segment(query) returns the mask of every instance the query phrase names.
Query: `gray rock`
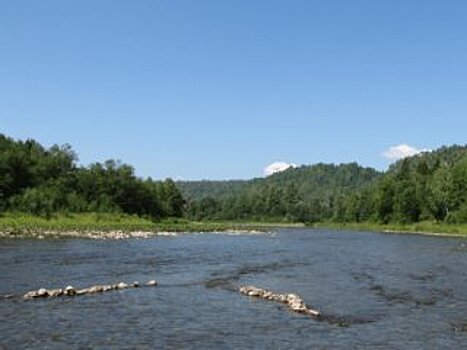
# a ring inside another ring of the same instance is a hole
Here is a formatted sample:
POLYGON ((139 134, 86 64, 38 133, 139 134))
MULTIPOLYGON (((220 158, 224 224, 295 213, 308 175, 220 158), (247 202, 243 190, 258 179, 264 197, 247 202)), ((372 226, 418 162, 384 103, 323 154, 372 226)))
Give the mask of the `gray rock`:
POLYGON ((64 292, 63 289, 59 288, 60 289, 53 289, 48 291, 48 296, 53 297, 57 297, 63 295, 64 292))
POLYGON ((128 288, 128 284, 127 284, 123 282, 119 282, 117 285, 117 288, 115 289, 123 289, 128 288))
POLYGON ((96 293, 103 292, 104 288, 103 286, 97 285, 95 286, 93 286, 87 289, 87 293, 96 293))
POLYGON ((31 292, 27 292, 23 297, 25 299, 29 299, 36 298, 37 296, 37 291, 29 291, 31 292))
POLYGON ((44 288, 40 288, 37 292, 37 297, 45 297, 49 296, 48 290, 44 288))
POLYGON ((73 296, 76 295, 76 290, 75 288, 71 286, 67 286, 64 291, 64 294, 69 296, 73 296))

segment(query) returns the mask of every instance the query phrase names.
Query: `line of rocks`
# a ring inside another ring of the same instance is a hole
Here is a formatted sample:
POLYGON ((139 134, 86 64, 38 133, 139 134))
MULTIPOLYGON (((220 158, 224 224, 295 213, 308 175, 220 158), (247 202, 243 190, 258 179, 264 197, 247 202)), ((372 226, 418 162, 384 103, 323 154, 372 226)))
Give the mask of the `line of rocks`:
MULTIPOLYGON (((66 288, 50 289, 41 288, 37 290, 30 291, 23 295, 23 299, 27 300, 41 298, 46 298, 68 296, 77 296, 100 293, 115 290, 122 290, 130 288, 149 287, 157 286, 157 282, 155 280, 151 280, 144 284, 141 284, 136 281, 130 284, 122 282, 110 285, 96 285, 82 289, 77 289, 71 286, 67 286, 66 288)), ((268 300, 279 302, 287 305, 289 309, 295 312, 305 314, 316 317, 320 317, 320 312, 307 306, 303 300, 299 295, 292 293, 277 293, 264 289, 252 286, 240 286, 239 291, 242 294, 252 297, 256 297, 268 300)), ((11 295, 5 295, 5 299, 15 297, 12 293, 11 295)))
POLYGON ((185 231, 140 231, 104 230, 85 230, 81 231, 77 230, 60 231, 48 230, 35 230, 23 229, 17 230, 8 228, 0 230, 0 238, 12 238, 21 239, 30 238, 39 239, 54 238, 58 239, 71 238, 77 238, 103 240, 120 240, 133 238, 144 239, 155 237, 172 237, 187 233, 196 234, 212 234, 235 235, 262 234, 271 233, 267 231, 242 229, 233 229, 214 231, 199 231, 195 232, 185 231))
POLYGON ((131 288, 136 288, 145 286, 149 287, 156 286, 157 282, 155 280, 151 280, 143 285, 136 281, 130 284, 128 284, 121 282, 111 285, 97 285, 82 289, 77 289, 71 286, 67 286, 66 288, 53 289, 49 289, 41 288, 24 294, 23 299, 47 298, 50 297, 73 296, 80 296, 82 295, 100 293, 115 290, 121 290, 131 288))
POLYGON ((240 293, 248 296, 255 297, 280 302, 286 304, 292 311, 309 315, 316 317, 320 317, 320 312, 311 308, 306 305, 299 295, 291 293, 286 294, 276 293, 263 289, 252 286, 241 286, 239 289, 240 293))
POLYGON ((180 234, 176 232, 154 231, 134 231, 112 230, 72 230, 58 231, 50 230, 8 229, 4 229, 0 231, 0 238, 35 238, 39 239, 52 238, 83 238, 88 239, 111 240, 118 240, 132 238, 136 238, 145 239, 157 236, 175 236, 180 234))

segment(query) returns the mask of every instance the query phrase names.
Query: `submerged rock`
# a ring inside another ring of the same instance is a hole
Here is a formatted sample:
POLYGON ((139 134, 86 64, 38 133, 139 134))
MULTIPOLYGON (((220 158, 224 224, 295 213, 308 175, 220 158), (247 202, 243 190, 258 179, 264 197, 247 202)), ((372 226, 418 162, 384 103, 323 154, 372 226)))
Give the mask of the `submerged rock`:
POLYGON ((151 280, 147 282, 146 285, 149 286, 155 286, 157 285, 157 281, 155 280, 151 280))
POLYGON ((123 289, 128 288, 128 284, 127 284, 123 282, 119 282, 116 286, 116 289, 123 289))
POLYGON ((53 289, 48 291, 48 296, 53 297, 55 297, 63 295, 64 291, 64 290, 60 288, 58 289, 53 289))
POLYGON ((88 293, 99 293, 104 291, 105 286, 95 285, 97 286, 93 286, 85 290, 88 293))
POLYGON ((37 292, 37 297, 45 297, 49 296, 49 295, 48 291, 44 288, 40 288, 37 292))
POLYGON ((286 304, 292 311, 300 313, 304 313, 316 317, 320 316, 320 312, 311 308, 306 305, 299 295, 291 293, 287 294, 276 293, 263 289, 252 286, 241 286, 239 289, 240 293, 249 296, 258 297, 263 299, 277 301, 286 304))
POLYGON ((76 290, 75 288, 71 286, 67 286, 64 291, 64 294, 68 296, 73 296, 77 294, 76 290))
POLYGON ((11 299, 15 297, 15 294, 11 293, 10 294, 6 294, 2 295, 1 296, 0 298, 3 299, 11 299))

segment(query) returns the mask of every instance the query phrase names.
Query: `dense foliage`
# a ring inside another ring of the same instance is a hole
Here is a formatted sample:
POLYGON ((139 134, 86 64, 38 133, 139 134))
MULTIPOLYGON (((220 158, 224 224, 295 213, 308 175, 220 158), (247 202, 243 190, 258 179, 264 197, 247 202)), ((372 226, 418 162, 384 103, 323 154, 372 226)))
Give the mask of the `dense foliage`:
POLYGON ((319 164, 311 166, 304 166, 273 175, 267 178, 241 182, 240 181, 179 183, 182 192, 187 194, 190 200, 188 215, 194 219, 237 220, 271 220, 312 222, 319 221, 353 222, 408 223, 430 220, 441 222, 467 223, 467 147, 452 146, 425 153, 401 160, 391 166, 387 172, 381 173, 369 168, 363 168, 354 163, 338 165, 319 164))
POLYGON ((332 216, 334 199, 343 194, 350 193, 369 183, 374 182, 381 174, 373 169, 360 167, 355 163, 338 165, 326 164, 318 164, 311 166, 304 166, 275 174, 266 178, 241 182, 237 181, 213 182, 192 182, 178 183, 183 193, 187 193, 189 198, 191 198, 188 213, 193 219, 238 220, 268 220, 296 222, 305 222, 320 221, 332 216), (218 187, 223 188, 222 192, 218 192, 218 187), (197 193, 199 197, 192 197, 197 193))
MULTIPOLYGON (((435 220, 440 222, 467 223, 467 146, 452 146, 450 147, 443 147, 433 152, 429 152, 401 160, 393 165, 377 185, 366 190, 370 200, 374 217, 379 221, 384 223, 391 222, 400 222, 404 223, 417 222, 421 220, 435 220)), ((358 213, 362 192, 355 194, 353 199, 358 202, 353 207, 358 213)), ((350 220, 357 221, 358 217, 349 217, 350 220)))
POLYGON ((236 181, 204 181, 175 183, 171 180, 157 181, 137 177, 131 166, 110 160, 85 167, 77 165, 77 157, 69 145, 46 148, 33 140, 17 141, 0 134, 0 212, 13 211, 48 217, 55 213, 120 213, 133 214, 154 219, 184 216, 193 220, 277 221, 290 222, 311 222, 326 221, 356 223, 364 222, 387 223, 415 223, 421 221, 434 221, 448 223, 467 223, 467 146, 457 146, 445 147, 398 161, 384 173, 352 163, 339 165, 321 164, 290 169, 264 178, 236 181))
POLYGON ((58 212, 119 212, 147 216, 152 218, 179 217, 183 215, 184 201, 180 192, 173 181, 169 179, 163 182, 156 182, 149 179, 144 180, 136 177, 131 166, 111 160, 101 163, 95 163, 87 167, 77 166, 77 157, 69 145, 55 146, 47 149, 33 140, 17 141, 0 134, 0 211, 16 211, 45 216, 58 212))

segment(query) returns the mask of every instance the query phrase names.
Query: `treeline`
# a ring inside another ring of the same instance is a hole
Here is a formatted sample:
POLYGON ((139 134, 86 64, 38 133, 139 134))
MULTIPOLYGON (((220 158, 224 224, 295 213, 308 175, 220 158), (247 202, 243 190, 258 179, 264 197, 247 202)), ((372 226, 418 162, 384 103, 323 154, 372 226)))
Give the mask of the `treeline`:
POLYGON ((109 212, 134 214, 158 220, 169 217, 183 217, 199 221, 207 220, 313 222, 327 221, 346 222, 411 223, 427 220, 450 223, 467 223, 467 146, 452 146, 400 160, 383 173, 370 168, 364 168, 355 163, 337 165, 329 164, 319 164, 290 169, 265 178, 237 181, 204 181, 192 182, 154 181, 150 178, 143 179, 136 176, 132 167, 112 160, 79 167, 76 154, 69 145, 46 148, 34 140, 18 141, 0 134, 0 212, 23 212, 48 217, 55 213, 109 212))
POLYGON ((187 214, 192 218, 199 220, 272 220, 308 222, 324 221, 349 222, 409 223, 427 220, 454 223, 467 223, 467 146, 451 146, 398 161, 386 173, 380 173, 370 168, 363 168, 354 163, 339 165, 320 164, 292 169, 271 176, 265 179, 256 179, 242 183, 236 182, 230 185, 226 182, 222 185, 223 193, 218 195, 217 182, 179 183, 182 192, 191 196, 187 214), (229 194, 229 188, 234 189, 229 194))
POLYGON ((246 220, 302 222, 311 222, 325 220, 333 216, 335 199, 343 195, 354 192, 364 186, 377 180, 382 174, 373 169, 362 167, 354 163, 340 165, 326 164, 318 164, 311 166, 304 166, 275 174, 266 178, 252 180, 242 183, 235 181, 229 186, 230 181, 226 181, 223 185, 224 191, 218 196, 212 195, 217 193, 218 182, 181 183, 182 193, 187 193, 189 200, 188 215, 194 219, 201 220, 205 219, 214 220, 246 220), (196 198, 190 197, 197 193, 203 194, 203 197, 196 198))
POLYGON ((467 223, 467 146, 455 146, 443 147, 435 151, 425 153, 401 160, 394 164, 376 184, 357 192, 340 198, 336 203, 337 208, 335 216, 336 221, 347 221, 354 222, 365 221, 369 219, 383 223, 395 222, 410 223, 428 220, 435 220, 439 222, 458 223, 467 223))
POLYGON ((156 219, 171 217, 181 217, 184 213, 185 202, 175 183, 169 179, 163 182, 140 178, 135 176, 133 167, 111 160, 101 163, 94 163, 87 167, 77 165, 77 156, 69 145, 59 146, 55 145, 47 149, 34 140, 18 141, 0 134, 0 211, 16 211, 49 217, 56 212, 117 212, 140 215, 156 219))

